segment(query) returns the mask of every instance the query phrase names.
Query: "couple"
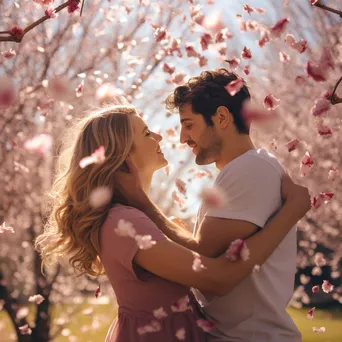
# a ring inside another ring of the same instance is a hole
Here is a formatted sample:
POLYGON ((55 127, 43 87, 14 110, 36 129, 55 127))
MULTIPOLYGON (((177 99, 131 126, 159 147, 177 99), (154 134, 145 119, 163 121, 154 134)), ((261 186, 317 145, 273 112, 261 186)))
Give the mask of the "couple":
POLYGON ((192 148, 199 166, 215 163, 220 172, 215 184, 226 194, 226 205, 221 208, 206 208, 203 203, 198 213, 193 236, 163 215, 148 196, 153 173, 168 164, 159 146, 162 136, 149 130, 133 106, 112 106, 93 112, 82 121, 82 126, 73 147, 73 154, 68 169, 55 183, 56 196, 49 224, 37 241, 44 263, 50 262, 52 255, 67 256, 75 270, 92 275, 106 274, 115 292, 119 306, 118 313, 107 334, 106 342, 167 342, 176 341, 199 342, 205 341, 246 342, 300 342, 301 336, 285 309, 292 295, 296 268, 296 232, 294 226, 310 208, 310 197, 307 189, 292 182, 274 156, 263 150, 255 149, 249 137, 249 129, 241 118, 242 103, 250 97, 246 85, 233 97, 223 88, 238 77, 225 69, 202 72, 200 76, 191 78, 185 85, 177 87, 166 101, 168 108, 178 110, 181 124, 181 142, 192 148), (225 257, 226 250, 235 239, 244 239, 250 251, 249 259, 232 261, 225 257), (109 187, 113 193, 110 203, 98 208, 92 208, 89 203, 89 194, 98 187, 109 187), (90 155, 100 146, 104 146, 106 159, 102 164, 93 164, 83 168, 78 167, 82 158, 90 155), (201 261, 202 269, 193 269, 194 258, 201 261), (260 270, 253 272, 255 265, 260 265, 260 270))

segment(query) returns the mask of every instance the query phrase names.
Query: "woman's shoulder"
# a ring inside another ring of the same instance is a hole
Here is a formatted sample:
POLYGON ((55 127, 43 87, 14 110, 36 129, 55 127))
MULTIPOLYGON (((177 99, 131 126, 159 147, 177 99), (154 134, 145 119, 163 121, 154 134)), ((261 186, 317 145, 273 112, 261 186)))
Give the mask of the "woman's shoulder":
POLYGON ((134 207, 126 205, 117 204, 115 205, 109 209, 108 217, 123 219, 128 217, 129 218, 147 218, 147 216, 140 210, 134 207))

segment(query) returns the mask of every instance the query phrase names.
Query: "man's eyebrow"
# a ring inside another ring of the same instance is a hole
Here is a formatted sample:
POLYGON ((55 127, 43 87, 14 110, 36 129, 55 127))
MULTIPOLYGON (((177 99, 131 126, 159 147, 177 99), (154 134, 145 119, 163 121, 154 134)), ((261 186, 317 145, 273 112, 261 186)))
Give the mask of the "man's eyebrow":
POLYGON ((180 122, 182 123, 187 121, 191 121, 191 119, 187 118, 183 118, 185 119, 181 119, 180 122))

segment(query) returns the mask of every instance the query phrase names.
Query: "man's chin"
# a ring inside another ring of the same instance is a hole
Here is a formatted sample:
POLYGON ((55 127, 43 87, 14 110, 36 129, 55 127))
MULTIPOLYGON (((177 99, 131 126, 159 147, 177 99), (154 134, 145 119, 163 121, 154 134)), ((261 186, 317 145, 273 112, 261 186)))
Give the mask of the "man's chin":
POLYGON ((211 164, 215 162, 215 159, 211 159, 201 158, 201 156, 197 155, 195 161, 197 165, 207 165, 211 164))

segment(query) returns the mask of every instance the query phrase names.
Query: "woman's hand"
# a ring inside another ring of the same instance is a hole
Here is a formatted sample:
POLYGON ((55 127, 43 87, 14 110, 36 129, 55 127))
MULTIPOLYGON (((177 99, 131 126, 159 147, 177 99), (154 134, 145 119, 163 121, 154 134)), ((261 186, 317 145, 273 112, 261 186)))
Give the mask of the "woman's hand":
POLYGON ((311 200, 309 192, 307 188, 294 183, 288 174, 284 174, 282 181, 281 194, 282 192, 282 198, 286 205, 291 206, 292 211, 294 215, 296 215, 300 220, 311 208, 311 200))

